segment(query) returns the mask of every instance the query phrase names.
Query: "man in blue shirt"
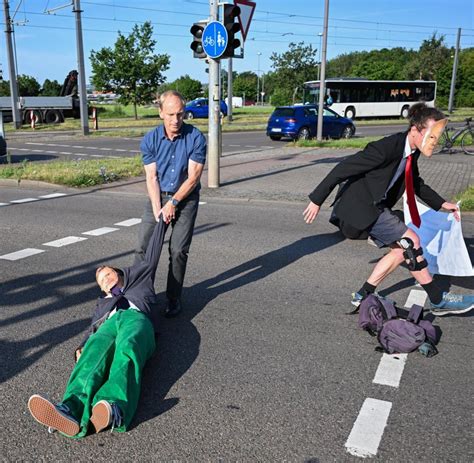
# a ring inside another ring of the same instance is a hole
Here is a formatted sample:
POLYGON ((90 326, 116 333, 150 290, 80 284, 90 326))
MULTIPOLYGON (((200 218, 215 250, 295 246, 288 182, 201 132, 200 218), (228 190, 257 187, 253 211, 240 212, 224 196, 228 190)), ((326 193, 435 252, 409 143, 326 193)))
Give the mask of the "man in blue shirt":
POLYGON ((183 97, 176 91, 171 90, 162 94, 159 99, 159 114, 163 120, 163 124, 148 132, 143 139, 140 147, 145 169, 147 190, 149 198, 144 211, 136 256, 136 261, 142 260, 156 221, 161 217, 167 225, 171 224, 172 230, 169 242, 170 255, 166 294, 168 301, 164 316, 173 317, 181 312, 181 296, 189 250, 190 248, 199 201, 200 179, 206 159, 206 140, 200 131, 193 126, 183 123, 185 104, 183 97))

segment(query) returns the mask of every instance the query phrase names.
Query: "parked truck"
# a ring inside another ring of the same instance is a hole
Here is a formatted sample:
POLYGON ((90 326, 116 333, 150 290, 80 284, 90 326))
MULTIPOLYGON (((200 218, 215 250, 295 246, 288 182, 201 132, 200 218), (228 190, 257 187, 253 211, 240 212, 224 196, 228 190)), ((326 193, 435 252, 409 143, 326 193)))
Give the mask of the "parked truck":
MULTIPOLYGON (((19 104, 21 121, 26 124, 30 124, 33 116, 36 123, 56 124, 63 122, 67 117, 80 118, 80 104, 78 94, 77 75, 77 71, 73 70, 67 75, 60 92, 60 96, 31 96, 19 97, 19 104)), ((12 121, 12 114, 11 97, 0 97, 0 110, 3 114, 4 122, 12 121)))

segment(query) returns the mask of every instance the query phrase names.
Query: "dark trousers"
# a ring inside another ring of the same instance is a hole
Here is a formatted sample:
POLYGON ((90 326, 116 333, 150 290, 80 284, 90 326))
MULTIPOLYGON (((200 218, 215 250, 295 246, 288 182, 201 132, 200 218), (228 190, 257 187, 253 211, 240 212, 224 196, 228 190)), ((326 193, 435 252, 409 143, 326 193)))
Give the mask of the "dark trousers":
MULTIPOLYGON (((199 193, 193 192, 178 205, 175 219, 170 223, 172 229, 169 241, 169 264, 166 295, 168 299, 176 301, 181 298, 182 289, 184 280, 189 251, 193 235, 194 226, 197 214, 199 201, 199 193)), ((147 246, 154 229, 156 222, 150 201, 147 201, 142 219, 138 244, 135 256, 135 263, 143 260, 145 255, 147 246)), ((161 202, 163 207, 171 197, 162 195, 161 202)))

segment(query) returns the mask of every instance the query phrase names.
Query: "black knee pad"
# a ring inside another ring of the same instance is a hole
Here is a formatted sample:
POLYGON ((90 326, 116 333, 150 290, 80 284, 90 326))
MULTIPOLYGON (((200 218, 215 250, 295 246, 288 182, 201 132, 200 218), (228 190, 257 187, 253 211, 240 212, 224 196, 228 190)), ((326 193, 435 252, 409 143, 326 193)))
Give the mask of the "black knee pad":
POLYGON ((418 262, 416 258, 423 255, 423 251, 421 247, 417 249, 414 248, 414 242, 409 238, 403 238, 398 241, 398 245, 404 250, 403 255, 407 261, 408 268, 412 271, 418 271, 423 269, 427 267, 427 263, 425 259, 420 262, 418 262))

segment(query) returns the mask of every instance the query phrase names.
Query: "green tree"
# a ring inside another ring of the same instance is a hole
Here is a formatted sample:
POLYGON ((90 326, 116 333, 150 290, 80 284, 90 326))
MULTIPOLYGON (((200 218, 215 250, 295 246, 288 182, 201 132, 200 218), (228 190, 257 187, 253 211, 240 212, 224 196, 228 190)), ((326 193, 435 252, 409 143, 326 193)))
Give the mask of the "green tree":
POLYGON ((61 88, 61 86, 57 80, 52 80, 46 79, 43 84, 42 87, 41 91, 41 95, 46 96, 59 96, 61 88))
POLYGON ((18 75, 18 86, 19 96, 38 96, 40 93, 41 87, 37 80, 34 77, 26 75, 18 75))
POLYGON ((469 49, 462 50, 459 55, 459 66, 458 68, 455 99, 456 106, 465 106, 474 107, 474 48, 467 48, 469 49))
POLYGON ((444 36, 442 35, 438 38, 435 32, 431 38, 423 41, 417 55, 407 67, 408 71, 408 77, 414 79, 435 80, 437 74, 443 67, 450 57, 451 52, 446 46, 444 42, 444 36))
POLYGON ((257 74, 250 71, 237 74, 233 81, 233 95, 239 97, 245 98, 245 100, 256 101, 257 97, 257 74))
POLYGON ((304 42, 298 43, 290 43, 287 51, 280 54, 275 52, 269 57, 272 62, 272 67, 275 71, 275 82, 280 91, 286 95, 291 94, 293 102, 297 98, 301 100, 303 95, 303 82, 310 80, 315 80, 317 77, 317 70, 318 62, 316 54, 317 50, 313 48, 311 44, 306 46, 304 42))
POLYGON ((180 77, 174 81, 163 85, 159 87, 160 94, 167 90, 175 90, 181 93, 185 99, 185 100, 189 101, 201 96, 202 96, 202 84, 199 80, 193 79, 188 75, 185 75, 180 77))
POLYGON ((7 80, 4 80, 0 81, 0 96, 10 96, 10 82, 7 80))
POLYGON ((158 55, 153 52, 157 41, 152 39, 153 29, 150 22, 145 22, 142 26, 135 25, 129 35, 125 36, 120 32, 113 48, 105 47, 97 51, 92 50, 90 56, 93 74, 91 80, 95 87, 103 91, 111 91, 117 94, 119 103, 124 104, 133 104, 134 108, 135 119, 138 119, 137 110, 137 105, 149 103, 153 100, 158 87, 166 80, 163 74, 169 67, 170 60, 168 55, 164 54, 158 55))

